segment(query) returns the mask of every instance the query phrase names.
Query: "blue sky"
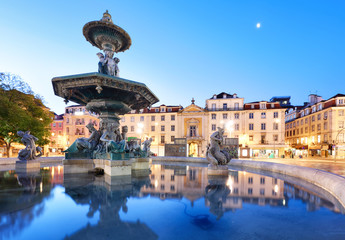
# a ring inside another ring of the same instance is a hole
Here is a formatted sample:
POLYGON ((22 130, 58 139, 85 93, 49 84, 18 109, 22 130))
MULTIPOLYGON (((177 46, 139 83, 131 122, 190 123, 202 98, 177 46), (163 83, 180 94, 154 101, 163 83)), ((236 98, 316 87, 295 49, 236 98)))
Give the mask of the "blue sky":
POLYGON ((345 93, 345 1, 291 0, 253 1, 207 0, 187 1, 183 0, 165 1, 142 0, 114 1, 66 1, 2 1, 1 2, 0 27, 0 71, 9 72, 19 75, 30 84, 34 91, 44 96, 48 106, 57 113, 63 113, 65 105, 62 98, 54 96, 51 80, 53 77, 97 71, 97 49, 87 42, 82 34, 83 25, 90 21, 99 20, 107 8, 115 23, 126 30, 132 38, 132 45, 130 49, 117 55, 120 59, 120 77, 145 83, 156 95, 160 100, 159 104, 188 106, 193 96, 197 105, 204 107, 206 99, 219 92, 237 93, 239 97, 245 97, 245 102, 268 100, 273 96, 290 95, 293 104, 302 104, 310 93, 317 93, 326 99, 338 93, 345 93), (261 22, 261 28, 256 28, 257 22, 261 22))

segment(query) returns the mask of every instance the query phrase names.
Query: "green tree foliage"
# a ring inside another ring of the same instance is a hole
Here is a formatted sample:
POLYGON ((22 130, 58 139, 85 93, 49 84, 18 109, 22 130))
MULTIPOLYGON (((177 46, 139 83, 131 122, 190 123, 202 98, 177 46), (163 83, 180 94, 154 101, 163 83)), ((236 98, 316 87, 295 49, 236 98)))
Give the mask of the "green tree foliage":
POLYGON ((40 140, 36 143, 41 146, 49 143, 50 129, 50 125, 53 116, 49 109, 45 107, 40 96, 34 94, 29 85, 23 81, 20 77, 9 73, 0 73, 0 144, 5 144, 7 149, 7 156, 9 156, 9 150, 12 142, 20 142, 21 138, 17 135, 17 131, 29 131, 35 136, 40 140))

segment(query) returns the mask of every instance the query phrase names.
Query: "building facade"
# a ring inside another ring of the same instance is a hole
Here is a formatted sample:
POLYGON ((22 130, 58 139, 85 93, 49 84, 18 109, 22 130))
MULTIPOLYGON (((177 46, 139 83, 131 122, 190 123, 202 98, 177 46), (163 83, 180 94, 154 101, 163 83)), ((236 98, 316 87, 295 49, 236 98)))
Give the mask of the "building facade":
POLYGON ((205 108, 196 105, 193 98, 191 105, 184 108, 181 106, 168 106, 162 105, 158 107, 153 107, 149 110, 133 111, 121 117, 121 126, 127 125, 129 129, 128 137, 135 137, 143 139, 153 137, 153 142, 151 146, 151 150, 158 155, 164 155, 164 143, 174 143, 174 138, 186 138, 188 147, 188 155, 196 157, 205 157, 207 145, 210 143, 210 137, 213 132, 217 131, 218 127, 224 128, 225 132, 224 136, 225 140, 237 140, 240 147, 240 157, 276 157, 282 155, 288 146, 285 143, 285 125, 284 121, 285 113, 285 108, 281 107, 279 102, 268 102, 266 101, 244 104, 244 98, 240 98, 235 94, 223 93, 213 95, 210 99, 207 99, 205 108))
POLYGON ((326 100, 324 100, 319 96, 312 94, 308 96, 310 101, 303 106, 288 109, 286 115, 285 137, 287 142, 291 148, 291 154, 303 157, 312 156, 319 156, 326 157, 330 155, 343 158, 345 157, 345 149, 344 138, 345 130, 344 126, 345 118, 345 95, 341 94, 338 94, 326 100))

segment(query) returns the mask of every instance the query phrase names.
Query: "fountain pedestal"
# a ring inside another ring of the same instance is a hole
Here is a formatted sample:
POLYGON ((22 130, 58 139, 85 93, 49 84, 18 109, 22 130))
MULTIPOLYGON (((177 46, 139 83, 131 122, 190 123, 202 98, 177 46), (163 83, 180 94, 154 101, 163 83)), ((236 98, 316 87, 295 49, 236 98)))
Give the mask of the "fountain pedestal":
POLYGON ((30 160, 28 161, 16 161, 15 168, 16 172, 27 173, 35 173, 40 171, 40 161, 38 160, 30 160))
POLYGON ((214 166, 210 165, 212 166, 208 166, 207 173, 209 175, 223 176, 227 176, 229 174, 229 170, 227 165, 218 165, 214 166))

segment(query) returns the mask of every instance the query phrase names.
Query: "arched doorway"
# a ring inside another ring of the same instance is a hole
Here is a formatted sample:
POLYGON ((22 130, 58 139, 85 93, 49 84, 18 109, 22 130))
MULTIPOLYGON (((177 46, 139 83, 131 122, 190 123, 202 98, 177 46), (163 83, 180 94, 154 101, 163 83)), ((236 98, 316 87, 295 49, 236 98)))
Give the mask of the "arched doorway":
POLYGON ((189 156, 197 157, 199 156, 198 149, 198 144, 194 142, 193 142, 189 144, 189 156))

